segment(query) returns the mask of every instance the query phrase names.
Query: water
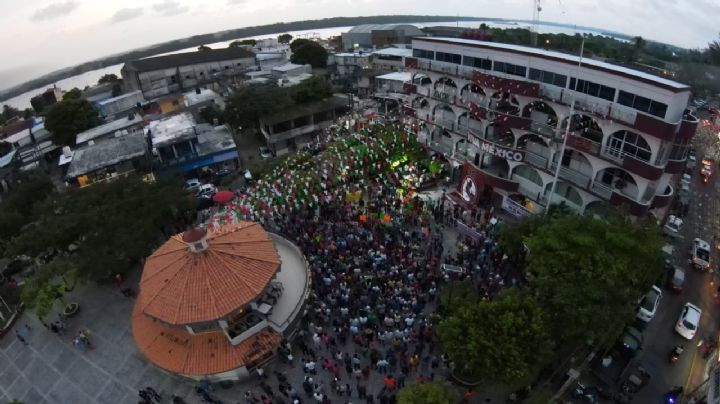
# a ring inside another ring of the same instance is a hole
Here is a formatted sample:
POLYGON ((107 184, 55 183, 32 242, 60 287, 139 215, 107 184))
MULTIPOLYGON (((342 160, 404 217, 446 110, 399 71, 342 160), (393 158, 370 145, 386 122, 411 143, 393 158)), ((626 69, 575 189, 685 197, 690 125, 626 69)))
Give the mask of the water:
MULTIPOLYGON (((106 74, 116 74, 119 78, 122 63, 104 68, 90 71, 58 81, 56 85, 66 91, 76 87, 81 89, 96 84, 99 78, 106 74)), ((530 28, 529 23, 512 21, 461 21, 456 23, 450 22, 430 22, 411 24, 420 28, 439 25, 475 28, 484 22, 490 27, 503 28, 530 28)), ((288 32, 295 38, 311 37, 328 38, 348 31, 353 27, 348 26, 288 32)), ((48 86, 44 86, 29 91, 7 100, 1 103, 21 109, 30 108, 30 99, 44 91, 48 86)), ((540 33, 563 33, 571 35, 578 33, 585 33, 600 34, 605 32, 599 29, 582 29, 552 25, 539 24, 538 29, 540 33)), ((212 48, 223 48, 228 46, 233 40, 206 44, 212 48)), ((156 56, 194 51, 198 49, 196 46, 176 51, 158 54, 156 56)), ((262 35, 249 38, 258 39, 272 37, 274 35, 262 35)))

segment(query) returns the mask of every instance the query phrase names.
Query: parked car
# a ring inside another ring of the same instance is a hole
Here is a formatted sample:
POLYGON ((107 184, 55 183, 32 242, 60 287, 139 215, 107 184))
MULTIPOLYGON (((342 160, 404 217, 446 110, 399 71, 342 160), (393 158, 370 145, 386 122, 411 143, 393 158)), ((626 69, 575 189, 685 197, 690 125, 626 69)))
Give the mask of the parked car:
POLYGON ((672 270, 672 274, 668 282, 668 287, 672 290, 677 293, 681 293, 683 289, 683 286, 685 278, 685 273, 683 269, 679 267, 675 266, 672 270))
POLYGON ((687 184, 689 185, 692 181, 692 175, 686 172, 686 173, 683 174, 681 178, 681 185, 683 184, 687 184))
POLYGON ((660 288, 654 285, 651 290, 644 296, 640 299, 639 306, 640 306, 637 314, 637 318, 642 321, 647 322, 651 321, 656 313, 660 300, 662 296, 662 292, 660 288))
POLYGON ((685 339, 692 340, 696 334, 699 327, 702 312, 700 308, 690 303, 686 303, 683 308, 678 321, 675 326, 675 331, 685 339))
POLYGON ((689 154, 687 160, 686 167, 693 169, 695 168, 697 164, 696 157, 694 154, 689 154))
POLYGON ((698 238, 695 238, 692 245, 691 254, 691 264, 698 269, 709 270, 711 266, 710 261, 710 247, 709 243, 705 241, 698 238))
POLYGON ((214 185, 210 184, 203 184, 197 189, 196 193, 196 197, 207 196, 211 197, 217 192, 217 188, 214 185))
POLYGON ((265 147, 260 147, 259 150, 259 154, 262 160, 263 159, 268 159, 274 157, 274 156, 272 152, 269 148, 265 147))
POLYGON ((197 178, 192 178, 194 179, 187 179, 184 185, 185 190, 189 191, 190 192, 196 192, 197 190, 202 184, 197 178))
POLYGON ((665 234, 671 237, 678 237, 681 235, 680 232, 683 222, 681 218, 674 215, 670 215, 663 229, 665 234))

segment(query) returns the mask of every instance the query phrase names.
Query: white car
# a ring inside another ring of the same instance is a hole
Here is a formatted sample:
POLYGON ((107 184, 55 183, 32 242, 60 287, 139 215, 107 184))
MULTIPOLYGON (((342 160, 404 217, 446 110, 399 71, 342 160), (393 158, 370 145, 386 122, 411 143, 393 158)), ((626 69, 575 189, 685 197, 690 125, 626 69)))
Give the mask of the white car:
POLYGON ((681 184, 690 184, 692 181, 692 177, 690 174, 686 173, 684 173, 681 178, 681 184))
POLYGON ((190 192, 196 192, 198 189, 202 184, 199 180, 195 178, 196 179, 189 179, 185 182, 184 186, 185 190, 189 191, 190 192))
POLYGON ((660 288, 654 285, 651 290, 644 296, 641 299, 639 303, 640 306, 637 314, 637 318, 644 322, 648 322, 651 321, 656 313, 660 300, 662 296, 662 292, 660 288))
POLYGON ((212 184, 204 184, 197 188, 196 193, 195 192, 196 197, 211 197, 217 192, 217 188, 212 184))
POLYGON ((702 312, 700 308, 690 303, 686 303, 683 308, 680 316, 675 328, 676 332, 686 339, 692 340, 696 334, 699 327, 702 312))
POLYGON ((683 223, 682 219, 674 215, 670 215, 663 229, 665 234, 672 237, 679 237, 681 228, 683 223))

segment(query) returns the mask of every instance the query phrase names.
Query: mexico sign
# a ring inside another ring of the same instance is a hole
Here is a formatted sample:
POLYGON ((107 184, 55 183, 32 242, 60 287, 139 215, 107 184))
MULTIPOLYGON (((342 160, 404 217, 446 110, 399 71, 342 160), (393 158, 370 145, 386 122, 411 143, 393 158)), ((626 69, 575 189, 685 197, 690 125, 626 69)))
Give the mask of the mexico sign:
POLYGON ((524 157, 524 153, 520 151, 510 148, 503 147, 487 142, 483 141, 480 145, 480 149, 484 152, 496 157, 512 161, 518 162, 523 161, 524 157))

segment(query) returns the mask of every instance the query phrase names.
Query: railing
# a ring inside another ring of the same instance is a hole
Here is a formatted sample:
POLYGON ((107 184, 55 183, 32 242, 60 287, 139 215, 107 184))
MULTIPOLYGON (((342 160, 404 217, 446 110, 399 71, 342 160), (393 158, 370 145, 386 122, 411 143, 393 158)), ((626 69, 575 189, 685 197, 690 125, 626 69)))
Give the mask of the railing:
POLYGON ((517 149, 519 150, 523 150, 525 154, 524 161, 534 166, 538 167, 542 169, 547 169, 548 158, 545 157, 526 150, 527 149, 517 149))
POLYGON ((530 122, 530 127, 531 131, 535 132, 542 135, 553 138, 557 137, 556 136, 556 129, 550 125, 544 124, 537 122, 530 122))
POLYGON ((545 201, 544 191, 541 186, 526 178, 515 173, 511 178, 518 183, 518 192, 535 201, 544 205, 545 201))
POLYGON ((434 98, 437 98, 445 102, 453 103, 454 105, 455 99, 455 91, 443 91, 435 89, 432 93, 434 98))
POLYGON ((452 155, 453 153, 454 146, 445 142, 441 142, 435 141, 434 142, 430 142, 429 147, 433 150, 441 153, 448 156, 452 155))
POLYGON ((610 199, 612 195, 613 191, 610 187, 600 182, 595 182, 592 186, 592 191, 596 193, 606 199, 610 199))
MULTIPOLYGON (((560 169, 560 177, 574 184, 579 186, 584 189, 588 189, 591 181, 591 177, 585 174, 569 168, 561 166, 560 169)), ((557 163, 551 163, 551 171, 555 171, 557 167, 557 163)))
POLYGON ((433 119, 433 123, 442 127, 450 130, 454 130, 455 124, 454 120, 446 119, 433 119))

